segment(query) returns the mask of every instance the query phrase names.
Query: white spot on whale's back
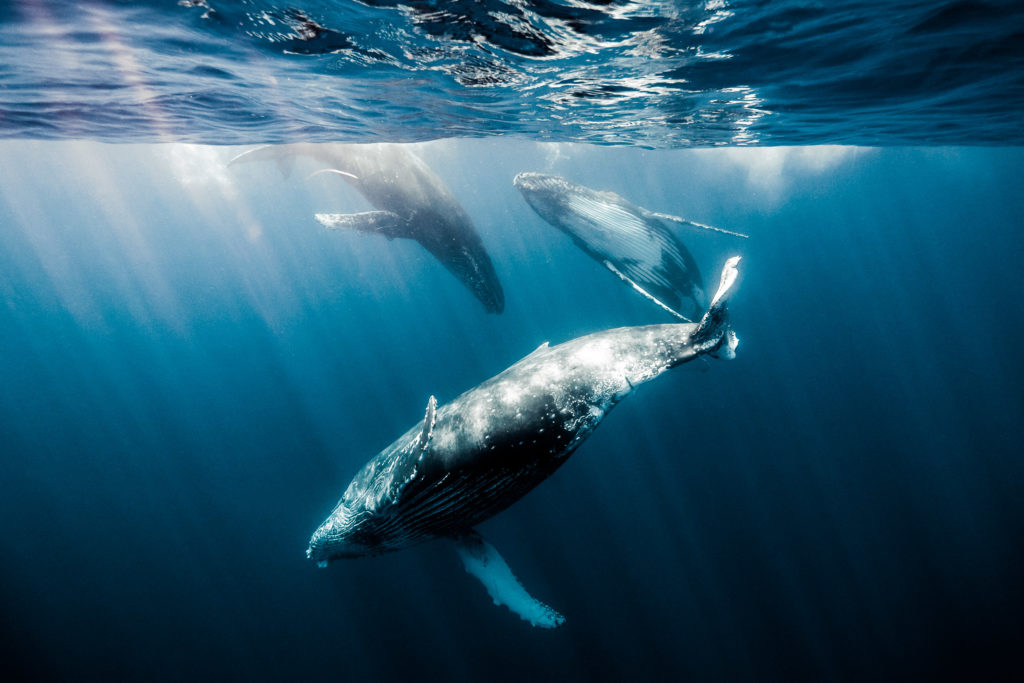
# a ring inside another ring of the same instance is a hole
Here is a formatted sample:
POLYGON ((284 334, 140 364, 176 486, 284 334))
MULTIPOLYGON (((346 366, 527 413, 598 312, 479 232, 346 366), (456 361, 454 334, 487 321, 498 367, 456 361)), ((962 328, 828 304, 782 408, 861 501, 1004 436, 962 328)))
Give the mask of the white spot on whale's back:
POLYGON ((576 360, 582 364, 590 366, 605 366, 612 362, 613 358, 613 351, 609 343, 604 340, 597 340, 583 346, 575 355, 576 360))

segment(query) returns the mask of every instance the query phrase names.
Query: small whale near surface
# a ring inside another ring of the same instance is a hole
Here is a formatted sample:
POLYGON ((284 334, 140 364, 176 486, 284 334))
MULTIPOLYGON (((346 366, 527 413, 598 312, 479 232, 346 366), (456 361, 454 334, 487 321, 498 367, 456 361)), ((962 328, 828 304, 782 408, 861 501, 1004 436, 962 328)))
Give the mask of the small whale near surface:
POLYGON ((306 555, 323 567, 335 559, 377 555, 438 538, 452 538, 467 571, 479 578, 496 604, 502 604, 535 626, 553 628, 565 622, 561 614, 533 597, 521 586, 499 553, 472 528, 511 505, 558 469, 590 435, 610 410, 638 386, 673 368, 706 355, 732 359, 738 342, 728 320, 727 299, 737 277, 739 256, 726 260, 717 294, 699 323, 677 323, 617 328, 580 337, 555 346, 546 343, 499 374, 440 407, 431 395, 424 418, 362 467, 352 480, 335 508, 312 535, 306 555))
POLYGON ((530 172, 517 174, 513 183, 536 213, 548 223, 568 235, 579 248, 646 297, 676 317, 690 322, 700 314, 706 304, 702 276, 690 251, 667 226, 669 222, 742 237, 746 235, 716 228, 667 214, 656 213, 635 205, 613 192, 595 190, 572 182, 560 176, 530 172))
POLYGON ((446 185, 427 164, 401 144, 299 144, 260 146, 236 156, 228 165, 261 161, 274 161, 285 176, 290 175, 297 157, 306 157, 328 166, 313 174, 329 173, 341 177, 378 210, 347 214, 316 213, 314 218, 326 227, 334 229, 348 228, 389 238, 406 238, 415 240, 429 252, 480 301, 488 313, 502 313, 505 305, 504 292, 490 257, 472 220, 446 185))

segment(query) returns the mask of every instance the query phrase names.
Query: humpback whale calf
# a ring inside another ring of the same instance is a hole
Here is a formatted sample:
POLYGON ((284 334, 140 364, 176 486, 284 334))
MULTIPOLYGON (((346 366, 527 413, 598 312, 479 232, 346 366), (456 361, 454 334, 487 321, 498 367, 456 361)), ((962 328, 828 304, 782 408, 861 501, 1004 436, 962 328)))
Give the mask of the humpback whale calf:
POLYGON ((316 173, 333 173, 344 179, 378 210, 351 214, 317 213, 314 217, 327 228, 347 228, 381 235, 391 239, 401 237, 416 240, 478 298, 488 313, 501 313, 504 308, 504 294, 493 264, 471 219, 445 184, 421 159, 400 144, 295 144, 264 146, 242 153, 230 161, 228 165, 263 160, 274 160, 285 175, 289 175, 296 156, 307 156, 330 167, 316 173))
POLYGON ((551 628, 564 622, 562 615, 528 595, 497 551, 472 528, 506 508, 558 469, 591 433, 611 409, 639 384, 653 379, 665 371, 707 354, 732 359, 738 341, 728 322, 726 298, 737 276, 738 255, 727 260, 717 293, 700 323, 678 323, 619 328, 583 336, 555 346, 543 345, 501 373, 440 407, 431 395, 423 419, 367 463, 354 477, 336 507, 311 537, 306 556, 323 566, 333 559, 376 555, 437 538, 452 538, 468 572, 479 578, 496 604, 504 604, 533 625, 551 628))
POLYGON ((519 173, 512 182, 536 213, 553 226, 569 235, 577 246, 654 302, 677 317, 690 321, 704 308, 704 292, 701 274, 690 252, 666 225, 666 220, 743 237, 747 236, 697 223, 666 214, 655 213, 634 205, 615 193, 595 190, 573 183, 562 177, 537 173, 519 173))

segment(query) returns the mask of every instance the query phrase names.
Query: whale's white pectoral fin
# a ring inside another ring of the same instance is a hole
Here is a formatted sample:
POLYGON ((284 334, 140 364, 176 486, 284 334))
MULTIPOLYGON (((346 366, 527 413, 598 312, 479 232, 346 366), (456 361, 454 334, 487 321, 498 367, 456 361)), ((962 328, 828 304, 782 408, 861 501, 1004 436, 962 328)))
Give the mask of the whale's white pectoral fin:
POLYGON ((357 175, 340 169, 322 169, 307 175, 307 181, 313 177, 321 174, 330 173, 357 180, 359 179, 357 175))
POLYGON ((642 295, 649 299, 672 315, 686 322, 692 322, 691 320, 675 310, 645 289, 645 288, 616 268, 609 260, 603 260, 603 265, 642 295))
POLYGON ((294 155, 290 153, 288 149, 273 145, 264 145, 246 151, 232 158, 227 165, 232 166, 239 163, 247 163, 255 161, 273 160, 281 173, 286 178, 290 177, 295 161, 294 155))
POLYGON ((350 229, 368 233, 380 234, 391 239, 398 237, 410 237, 408 222, 393 212, 385 211, 368 211, 354 214, 321 213, 315 214, 315 219, 329 229, 350 229))
POLYGON ((749 239, 749 235, 720 228, 700 223, 673 215, 655 212, 647 212, 647 215, 656 218, 670 221, 699 229, 717 232, 745 239, 749 239))
POLYGON ((233 157, 227 164, 229 166, 239 163, 244 163, 258 159, 267 158, 268 153, 265 151, 271 149, 271 145, 262 145, 251 149, 247 150, 233 157))
POLYGON ((513 612, 532 625, 543 628, 555 628, 563 624, 565 619, 560 613, 532 597, 518 581, 507 564, 494 547, 485 540, 473 529, 455 538, 457 550, 467 572, 476 577, 484 586, 496 605, 505 605, 513 612))

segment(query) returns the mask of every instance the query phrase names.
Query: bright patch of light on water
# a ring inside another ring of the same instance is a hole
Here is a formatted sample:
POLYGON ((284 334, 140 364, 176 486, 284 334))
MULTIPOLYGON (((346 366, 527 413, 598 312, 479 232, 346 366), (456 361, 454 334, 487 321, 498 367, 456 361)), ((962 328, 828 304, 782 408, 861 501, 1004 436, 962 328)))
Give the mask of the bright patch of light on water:
POLYGON ((234 178, 229 171, 223 149, 213 146, 180 143, 161 145, 158 149, 170 165, 175 178, 183 187, 194 187, 201 186, 208 189, 212 186, 221 192, 226 199, 235 199, 238 195, 234 178))
POLYGON ((870 148, 833 145, 794 147, 736 147, 694 150, 693 153, 699 157, 702 163, 736 167, 744 172, 747 186, 773 202, 780 201, 799 176, 824 174, 852 161, 861 155, 869 152, 870 148))

